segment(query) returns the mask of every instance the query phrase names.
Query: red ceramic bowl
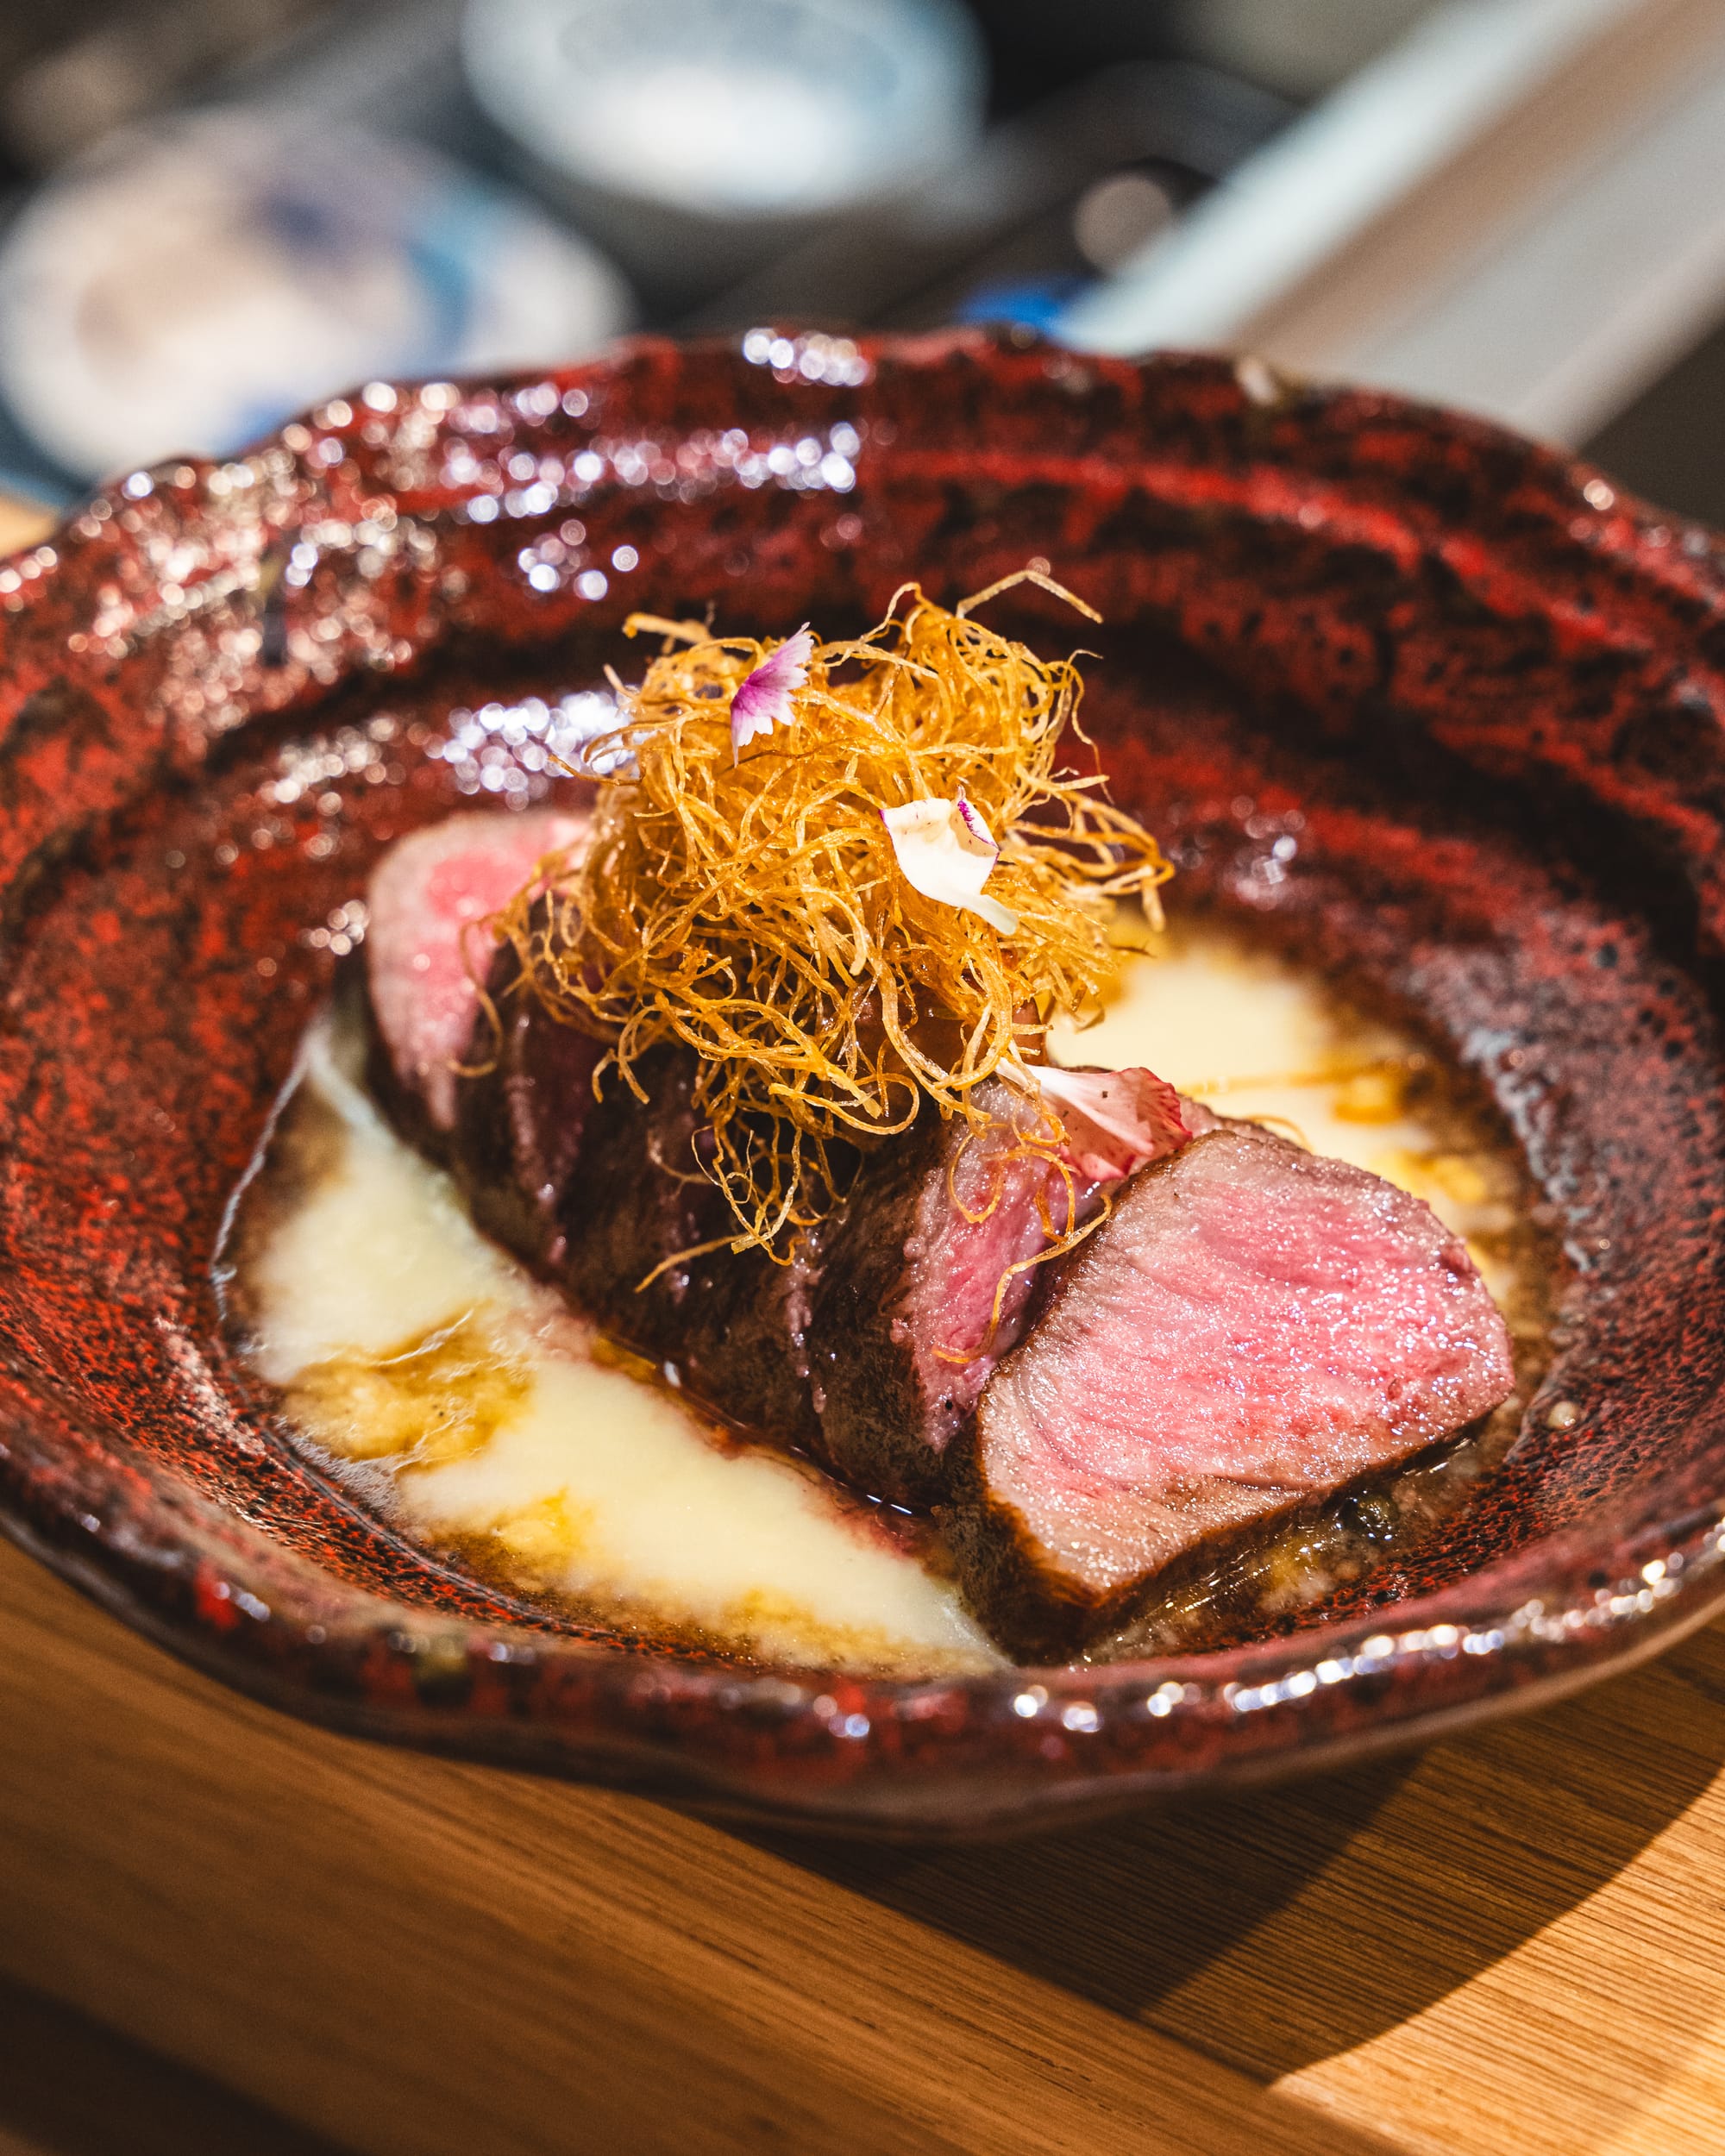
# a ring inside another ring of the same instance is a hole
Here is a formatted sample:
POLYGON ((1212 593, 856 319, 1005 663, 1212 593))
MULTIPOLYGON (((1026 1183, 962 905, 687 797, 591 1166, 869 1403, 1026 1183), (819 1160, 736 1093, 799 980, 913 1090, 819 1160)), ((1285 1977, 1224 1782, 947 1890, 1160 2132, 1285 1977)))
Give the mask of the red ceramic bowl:
POLYGON ((1725 1600, 1719 1521, 1725 1498, 1725 1100, 1716 1004, 1725 912, 1725 561, 1716 542, 1619 498, 1601 477, 1487 427, 1371 393, 1285 388, 1213 359, 1110 362, 972 335, 854 348, 815 335, 685 349, 644 342, 593 367, 498 386, 369 387, 225 467, 191 462, 125 480, 1 574, 0 1519, 12 1536, 141 1628, 252 1694, 346 1729, 836 1829, 946 1833, 1047 1821, 1323 1764, 1551 1696, 1654 1651, 1725 1600), (1190 893, 1239 910, 1414 1018, 1477 1075, 1518 1138, 1565 1257, 1560 1356, 1506 1465, 1417 1553, 1253 1645, 1173 1661, 926 1684, 724 1668, 550 1621, 407 1546, 305 1462, 223 1338, 211 1273, 225 1213, 343 943, 342 909, 392 837, 498 782, 451 743, 451 711, 594 683, 637 605, 769 632, 872 618, 906 575, 957 596, 1041 555, 1107 617, 1087 711, 1122 797, 1166 837, 1190 893))

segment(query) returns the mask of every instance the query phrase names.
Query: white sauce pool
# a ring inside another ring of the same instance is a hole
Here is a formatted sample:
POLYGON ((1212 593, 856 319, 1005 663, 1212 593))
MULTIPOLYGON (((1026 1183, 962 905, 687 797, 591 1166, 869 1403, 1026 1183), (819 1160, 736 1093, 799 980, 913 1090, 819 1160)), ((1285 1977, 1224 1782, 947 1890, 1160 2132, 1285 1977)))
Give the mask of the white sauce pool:
MULTIPOLYGON (((341 1044, 323 1025, 310 1037, 284 1155, 267 1164, 248 1206, 262 1227, 246 1241, 242 1290, 254 1360, 307 1441, 411 1537, 466 1559, 486 1576, 580 1615, 649 1634, 673 1633, 751 1659, 932 1675, 985 1668, 1001 1661, 935 1567, 811 1467, 724 1438, 664 1387, 636 1372, 472 1226, 444 1179, 400 1142, 343 1068, 341 1044)), ((1516 1284, 1495 1243, 1513 1221, 1514 1175, 1490 1151, 1455 1150, 1403 1095, 1423 1059, 1406 1037, 1339 1013, 1320 985, 1216 933, 1197 931, 1168 941, 1161 958, 1133 958, 1100 1025, 1055 1037, 1059 1061, 1147 1064, 1225 1112, 1290 1122, 1312 1149, 1346 1158, 1414 1189, 1470 1241, 1500 1301, 1516 1284)))

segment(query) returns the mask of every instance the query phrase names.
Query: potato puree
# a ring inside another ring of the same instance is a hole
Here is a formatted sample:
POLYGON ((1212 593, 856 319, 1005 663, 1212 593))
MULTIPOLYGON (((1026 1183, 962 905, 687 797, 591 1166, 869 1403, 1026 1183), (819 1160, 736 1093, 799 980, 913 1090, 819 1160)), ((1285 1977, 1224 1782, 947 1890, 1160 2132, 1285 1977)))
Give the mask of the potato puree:
MULTIPOLYGON (((857 1669, 937 1673, 988 1668, 1000 1660, 918 1541, 805 1465, 718 1433, 662 1382, 633 1367, 472 1228, 444 1180, 392 1133, 347 1068, 349 1047, 325 1021, 309 1037, 297 1090, 244 1206, 242 1296, 253 1358, 308 1445, 410 1535, 529 1598, 632 1631, 695 1639, 722 1652, 857 1669)), ((1149 1065, 1226 1112, 1280 1121, 1313 1148, 1372 1169, 1422 1195, 1469 1241, 1500 1301, 1517 1285, 1502 1246, 1518 1188, 1509 1164, 1476 1144, 1457 1150, 1421 1097, 1424 1060, 1407 1037, 1339 1011, 1320 984, 1213 931, 1167 938, 1160 956, 1134 956, 1099 1026, 1056 1036, 1059 1061, 1149 1065)))

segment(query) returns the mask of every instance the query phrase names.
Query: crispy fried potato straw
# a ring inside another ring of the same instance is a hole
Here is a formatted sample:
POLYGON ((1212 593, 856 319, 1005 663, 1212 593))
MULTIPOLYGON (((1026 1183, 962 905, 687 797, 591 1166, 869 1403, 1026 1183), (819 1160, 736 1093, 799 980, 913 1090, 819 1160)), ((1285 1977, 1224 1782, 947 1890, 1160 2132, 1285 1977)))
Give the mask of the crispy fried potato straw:
MULTIPOLYGON (((625 626, 666 640, 638 689, 618 685, 620 724, 587 750, 590 765, 623 750, 633 762, 601 784, 590 843, 518 896, 497 924, 520 955, 524 977, 554 1014, 605 1039, 621 1078, 644 1099, 636 1065, 657 1044, 681 1040, 697 1052, 696 1104, 717 1144, 712 1167, 737 1220, 737 1246, 782 1244, 830 1208, 850 1145, 906 1130, 925 1099, 981 1127, 990 1121, 971 1096, 1004 1062, 1032 1054, 1051 1017, 1091 1007, 1116 970, 1107 929, 1114 899, 1136 894, 1159 926, 1158 886, 1171 874, 1152 836, 1106 799, 1103 778, 1057 766, 1063 735, 1075 724, 1082 684, 1071 659, 1050 662, 969 617, 1004 583, 949 611, 906 585, 881 623, 859 641, 817 644, 790 723, 735 754, 730 728, 731 695, 774 646, 638 615, 625 626), (973 914, 919 895, 901 874, 881 810, 924 798, 956 799, 962 787, 1001 844, 988 889, 1019 917, 1008 938, 973 914)), ((1035 571, 1024 573, 1090 613, 1035 571)))

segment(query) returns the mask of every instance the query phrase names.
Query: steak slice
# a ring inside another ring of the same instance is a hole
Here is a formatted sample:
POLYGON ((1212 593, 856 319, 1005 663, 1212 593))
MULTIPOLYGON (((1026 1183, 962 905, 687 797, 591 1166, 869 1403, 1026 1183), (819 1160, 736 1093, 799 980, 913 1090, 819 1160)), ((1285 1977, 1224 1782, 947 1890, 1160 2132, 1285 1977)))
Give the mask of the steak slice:
POLYGON ((406 1137, 455 1174, 479 1225, 543 1274, 555 1274, 563 1257, 559 1207, 574 1170, 600 1045, 570 1025, 547 1024, 535 1000, 518 992, 518 960, 509 946, 489 954, 474 926, 509 902, 547 854, 580 842, 586 818, 558 811, 465 813, 402 838, 382 858, 371 879, 366 960, 372 1087, 406 1137), (489 965, 485 986, 498 1021, 485 1016, 474 969, 489 965))
POLYGON ((576 842, 586 820, 556 810, 460 814, 400 839, 384 855, 370 879, 366 961, 369 1006, 380 1055, 373 1056, 373 1077, 398 1118, 431 1150, 440 1151, 456 1120, 456 1069, 469 1055, 481 1006, 477 980, 492 962, 482 938, 468 931, 515 896, 543 856, 576 842))
POLYGON ((665 1260, 726 1234, 732 1218, 693 1155, 693 1054, 667 1048, 643 1058, 637 1073, 651 1097, 643 1105, 614 1073, 595 1099, 593 1082, 604 1048, 521 989, 518 955, 508 946, 492 954, 485 987, 499 1023, 486 1018, 472 967, 482 957, 468 929, 511 899, 546 854, 579 842, 586 818, 560 812, 465 813, 398 841, 373 871, 366 961, 372 1087, 405 1138, 452 1173, 477 1224, 625 1344, 668 1369, 726 1419, 812 1451, 819 1443, 804 1347, 813 1255, 805 1248, 786 1266, 753 1252, 712 1251, 659 1271, 665 1260))
MULTIPOLYGON (((704 1175, 694 1146, 699 1123, 692 1098, 697 1062, 693 1050, 667 1044, 642 1057, 635 1072, 649 1097, 643 1104, 614 1072, 588 1116, 580 1146, 580 1174, 569 1176, 557 1208, 562 1249, 554 1274, 570 1297, 617 1338, 674 1376, 675 1381, 731 1421, 779 1441, 812 1451, 819 1444, 804 1338, 815 1252, 807 1242, 781 1264, 757 1249, 734 1252, 727 1246, 737 1224, 718 1188, 704 1175)), ((543 1032, 568 1030, 535 1004, 529 1023, 543 1032)))
POLYGON ((1044 1311, 984 1389, 949 1523, 967 1596, 997 1639, 1020 1657, 1057 1659, 1126 1619, 1207 1556, 1435 1445, 1501 1402, 1515 1383, 1508 1332, 1460 1242, 1417 1200, 1357 1167, 1311 1155, 1254 1125, 1219 1128, 1132 1178, 1107 1220, 1062 1265, 1044 1311))
MULTIPOLYGON (((1013 1157, 1015 1125, 1036 1123, 1036 1111, 1002 1081, 990 1079, 976 1090, 976 1106, 995 1121, 982 1133, 926 1105, 911 1131, 870 1156, 828 1235, 809 1338, 825 1457, 837 1472, 871 1494, 901 1504, 928 1505, 947 1495, 951 1441, 967 1429, 985 1382, 1022 1332, 1038 1283, 1037 1270, 1010 1271, 1049 1246, 1044 1219, 1064 1232, 1069 1203, 1064 1180, 1043 1159, 1013 1157)), ((1080 1180, 1073 1194, 1080 1220, 1093 1206, 1097 1185, 1080 1180)))
MULTIPOLYGON (((1048 1275, 1029 1262, 1097 1210, 1103 1184, 1076 1173, 1072 1182, 1044 1159, 1019 1154, 1018 1131, 1037 1126, 1040 1111, 1003 1081, 991 1079, 976 1090, 975 1104, 993 1122, 981 1133, 926 1106, 909 1134, 872 1154, 824 1242, 822 1274, 809 1338, 825 1458, 842 1475, 871 1494, 901 1504, 932 1505, 950 1496, 954 1442, 967 1434, 983 1387, 1034 1318, 1048 1275)), ((1215 1124, 1209 1112, 1182 1098, 1175 1131, 1179 1138, 1215 1124)))
POLYGON ((583 1151, 586 1126, 595 1108, 593 1076, 605 1051, 601 1043, 572 1025, 552 1019, 538 1000, 521 984, 518 956, 511 945, 496 952, 485 987, 495 1020, 480 1013, 477 1000, 464 1069, 455 1079, 454 1124, 447 1142, 447 1159, 478 1225, 545 1277, 557 1279, 568 1259, 565 1213, 583 1151))

